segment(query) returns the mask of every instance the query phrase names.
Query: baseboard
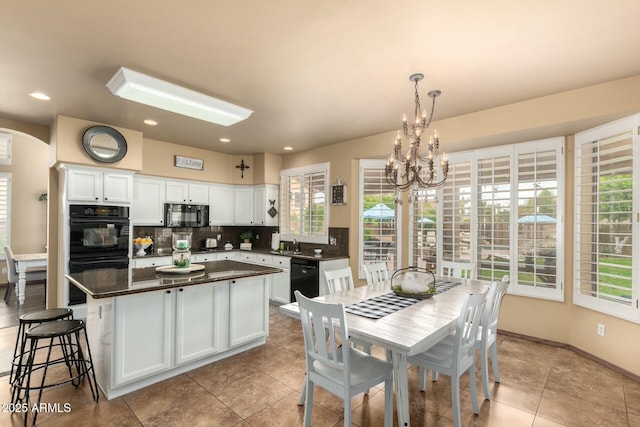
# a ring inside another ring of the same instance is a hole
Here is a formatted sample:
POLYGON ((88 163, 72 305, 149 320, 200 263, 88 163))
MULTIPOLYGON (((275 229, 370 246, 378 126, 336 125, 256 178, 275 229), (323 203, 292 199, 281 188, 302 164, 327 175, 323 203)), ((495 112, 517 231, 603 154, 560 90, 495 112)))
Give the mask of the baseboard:
POLYGON ((640 375, 637 375, 609 362, 583 350, 568 344, 544 339, 508 331, 498 330, 498 334, 515 338, 517 338, 533 342, 559 348, 568 349, 580 355, 622 375, 637 382, 640 382, 640 375))

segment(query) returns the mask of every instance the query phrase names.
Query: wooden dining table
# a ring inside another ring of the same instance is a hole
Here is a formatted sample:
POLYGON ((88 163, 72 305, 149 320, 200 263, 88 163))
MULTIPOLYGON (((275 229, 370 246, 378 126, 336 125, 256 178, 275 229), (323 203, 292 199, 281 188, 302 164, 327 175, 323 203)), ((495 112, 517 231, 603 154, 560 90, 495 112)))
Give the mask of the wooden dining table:
MULTIPOLYGON (((409 409, 407 363, 407 357, 426 351, 455 330, 455 324, 458 318, 466 294, 480 292, 490 282, 468 279, 436 278, 436 283, 458 281, 459 285, 378 319, 373 319, 350 313, 346 313, 349 335, 353 338, 383 347, 391 352, 398 419, 398 426, 410 426, 409 409)), ((359 287, 339 293, 317 297, 314 299, 331 303, 343 303, 346 307, 391 292, 389 285, 383 284, 359 287)), ((296 302, 280 306, 280 312, 291 317, 299 318, 299 310, 296 302)))
POLYGON ((18 275, 17 294, 17 298, 20 305, 24 304, 25 299, 26 279, 27 270, 41 270, 46 269, 48 256, 46 252, 44 253, 14 254, 14 258, 16 265, 16 271, 18 275))

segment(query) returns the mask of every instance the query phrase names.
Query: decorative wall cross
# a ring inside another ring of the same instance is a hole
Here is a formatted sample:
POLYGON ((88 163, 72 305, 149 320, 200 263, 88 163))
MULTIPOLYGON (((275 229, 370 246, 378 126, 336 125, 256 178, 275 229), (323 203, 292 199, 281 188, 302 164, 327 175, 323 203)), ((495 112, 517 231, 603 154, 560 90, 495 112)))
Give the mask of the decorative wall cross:
POLYGON ((241 179, 245 178, 244 177, 244 170, 250 168, 247 164, 246 166, 243 159, 241 159, 241 163, 240 164, 235 166, 235 167, 240 169, 241 171, 241 179))

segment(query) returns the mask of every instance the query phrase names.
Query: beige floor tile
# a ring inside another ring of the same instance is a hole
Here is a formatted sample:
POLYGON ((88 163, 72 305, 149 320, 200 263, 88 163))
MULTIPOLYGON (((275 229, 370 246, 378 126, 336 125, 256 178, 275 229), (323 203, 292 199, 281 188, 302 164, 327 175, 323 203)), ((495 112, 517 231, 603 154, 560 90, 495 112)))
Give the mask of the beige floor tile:
POLYGON ((163 427, 167 426, 184 427, 190 427, 229 426, 234 425, 242 421, 242 418, 228 407, 210 394, 203 395, 197 395, 192 398, 188 398, 180 405, 146 419, 144 422, 144 427, 163 427))
POLYGON ((201 386, 186 375, 179 375, 128 394, 122 397, 125 401, 140 420, 144 422, 158 414, 165 412, 177 407, 184 407, 184 402, 196 397, 205 398, 210 394, 201 386))
POLYGON ((620 427, 627 426, 627 413, 617 410, 582 399, 549 390, 545 390, 537 415, 552 421, 571 427, 597 426, 604 427, 620 427))
POLYGON ((640 416, 640 389, 628 386, 624 386, 625 402, 628 413, 640 416))
POLYGON ((544 418, 540 416, 536 416, 532 427, 562 427, 566 425, 562 424, 561 424, 544 418))
MULTIPOLYGON (((297 406, 297 393, 293 392, 286 396, 282 399, 271 404, 246 419, 249 424, 255 427, 292 426, 302 426, 304 418, 304 406, 297 406)), ((312 426, 332 426, 340 422, 343 418, 342 414, 337 414, 318 404, 314 404, 312 408, 312 426)))
POLYGON ((271 404, 281 399, 285 396, 296 391, 284 384, 279 382, 272 377, 262 372, 258 372, 231 383, 216 385, 210 388, 211 393, 243 418, 246 418, 265 408, 271 404))
POLYGON ((628 414, 628 417, 629 427, 640 427, 640 416, 638 415, 632 414, 628 414))

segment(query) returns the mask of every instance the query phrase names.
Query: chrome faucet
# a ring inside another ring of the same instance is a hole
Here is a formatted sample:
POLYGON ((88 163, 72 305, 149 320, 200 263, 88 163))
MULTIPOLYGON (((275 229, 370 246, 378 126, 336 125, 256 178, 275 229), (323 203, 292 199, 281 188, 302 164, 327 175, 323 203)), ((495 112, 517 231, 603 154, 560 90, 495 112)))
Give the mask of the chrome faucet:
POLYGON ((300 248, 299 244, 295 238, 293 239, 294 251, 295 252, 300 252, 300 248))

